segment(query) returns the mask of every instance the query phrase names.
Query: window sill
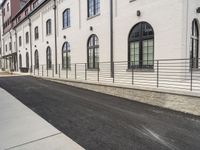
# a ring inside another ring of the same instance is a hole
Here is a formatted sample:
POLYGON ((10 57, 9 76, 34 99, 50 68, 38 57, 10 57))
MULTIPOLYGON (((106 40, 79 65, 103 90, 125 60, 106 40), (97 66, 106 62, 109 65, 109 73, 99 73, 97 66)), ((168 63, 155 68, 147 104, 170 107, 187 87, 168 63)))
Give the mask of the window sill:
POLYGON ((52 71, 52 68, 47 68, 49 69, 45 69, 48 71, 52 71))
POLYGON ((52 34, 51 32, 50 34, 46 34, 46 36, 51 36, 52 34))
POLYGON ((93 68, 88 69, 90 68, 86 69, 88 71, 99 71, 101 69, 93 68))
POLYGON ((200 70, 200 68, 192 68, 192 71, 197 72, 199 72, 200 70))
POLYGON ((66 70, 66 68, 62 68, 61 71, 71 71, 71 68, 67 68, 66 70))
POLYGON ((88 20, 92 19, 101 15, 99 12, 98 14, 88 17, 87 20, 88 20))
POLYGON ((130 3, 135 1, 137 0, 129 0, 130 3))
POLYGON ((129 68, 128 67, 127 72, 132 72, 132 70, 135 72, 155 72, 155 69, 151 69, 147 68, 148 69, 142 68, 137 68, 135 69, 129 68))
POLYGON ((63 27, 62 30, 64 30, 70 28, 72 26, 66 26, 68 27, 63 27))

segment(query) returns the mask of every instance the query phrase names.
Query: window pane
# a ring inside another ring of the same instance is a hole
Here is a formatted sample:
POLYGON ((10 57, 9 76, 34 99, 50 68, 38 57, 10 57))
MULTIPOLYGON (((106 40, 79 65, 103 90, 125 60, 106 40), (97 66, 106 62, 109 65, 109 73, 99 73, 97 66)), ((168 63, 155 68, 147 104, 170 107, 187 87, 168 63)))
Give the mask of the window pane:
POLYGON ((139 65, 140 61, 139 63, 139 55, 135 55, 135 60, 134 64, 137 65, 139 65))
POLYGON ((90 17, 94 15, 94 0, 88 0, 88 8, 89 6, 88 11, 89 15, 88 13, 89 17, 90 17))
POLYGON ((147 53, 143 53, 143 60, 148 60, 148 54, 147 53))
POLYGON ((89 68, 93 68, 93 49, 89 49, 89 63, 88 61, 89 65, 89 68))
POLYGON ((68 52, 67 55, 67 68, 70 68, 71 64, 71 59, 70 52, 68 52))
POLYGON ((148 46, 152 46, 152 48, 154 44, 153 39, 149 39, 151 40, 148 40, 148 46))
POLYGON ((143 36, 149 36, 153 35, 153 31, 152 27, 148 24, 147 23, 143 23, 142 28, 143 32, 143 36))
POLYGON ((135 47, 135 55, 139 55, 139 47, 135 47))
POLYGON ((100 11, 100 0, 95 0, 95 14, 98 14, 100 11))
POLYGON ((134 42, 130 43, 130 48, 131 46, 130 51, 130 59, 131 63, 135 64, 136 65, 140 64, 139 63, 139 42, 134 42))
POLYGON ((152 47, 148 47, 148 53, 151 53, 152 54, 154 50, 154 48, 152 47))
POLYGON ((153 45, 153 39, 149 39, 151 40, 144 40, 143 43, 143 65, 152 65, 153 63, 153 50, 154 52, 153 48, 154 50, 153 45))
POLYGON ((98 68, 99 56, 99 49, 97 47, 95 50, 95 68, 98 68))

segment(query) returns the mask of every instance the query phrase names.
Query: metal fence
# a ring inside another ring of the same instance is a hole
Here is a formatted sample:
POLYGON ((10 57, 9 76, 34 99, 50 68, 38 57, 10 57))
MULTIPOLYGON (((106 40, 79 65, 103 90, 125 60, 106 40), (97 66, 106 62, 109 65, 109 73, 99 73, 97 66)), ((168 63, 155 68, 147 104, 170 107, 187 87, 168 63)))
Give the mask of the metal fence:
POLYGON ((132 86, 138 86, 145 87, 166 89, 190 91, 200 91, 200 69, 197 68, 200 66, 200 60, 182 59, 170 59, 166 60, 155 60, 147 65, 143 65, 147 62, 115 62, 112 64, 113 68, 113 74, 111 78, 111 62, 101 62, 94 66, 98 66, 92 69, 88 67, 89 66, 87 63, 83 63, 69 64, 67 70, 61 63, 56 66, 52 64, 51 66, 43 65, 38 66, 33 68, 33 75, 38 76, 55 78, 93 82, 121 85, 132 86), (57 68, 57 73, 55 69, 55 68, 57 68))

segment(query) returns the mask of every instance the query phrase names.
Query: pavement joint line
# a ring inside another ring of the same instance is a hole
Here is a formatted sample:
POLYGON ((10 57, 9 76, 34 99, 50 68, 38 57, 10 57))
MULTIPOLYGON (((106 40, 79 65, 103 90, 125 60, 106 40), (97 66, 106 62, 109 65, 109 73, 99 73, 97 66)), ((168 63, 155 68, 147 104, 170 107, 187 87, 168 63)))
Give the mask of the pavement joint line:
POLYGON ((64 133, 60 132, 59 133, 53 134, 39 139, 31 141, 18 145, 8 148, 4 149, 5 150, 12 150, 12 149, 26 145, 36 142, 49 138, 55 136, 62 134, 64 133))

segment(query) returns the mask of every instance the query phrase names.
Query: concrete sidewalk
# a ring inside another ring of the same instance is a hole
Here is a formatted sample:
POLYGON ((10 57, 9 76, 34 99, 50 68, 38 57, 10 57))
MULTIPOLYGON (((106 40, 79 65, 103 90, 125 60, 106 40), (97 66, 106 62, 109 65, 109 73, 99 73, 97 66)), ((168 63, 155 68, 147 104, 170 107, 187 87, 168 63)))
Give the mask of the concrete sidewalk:
POLYGON ((47 150, 45 149, 52 150, 84 150, 83 148, 59 131, 23 104, 7 92, 0 88, 0 150, 47 150))

